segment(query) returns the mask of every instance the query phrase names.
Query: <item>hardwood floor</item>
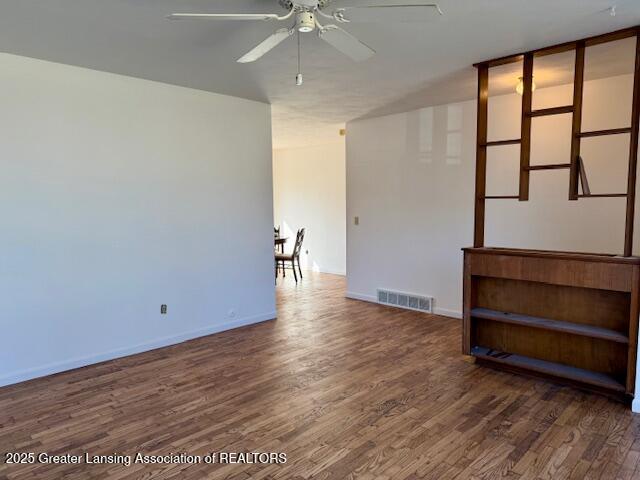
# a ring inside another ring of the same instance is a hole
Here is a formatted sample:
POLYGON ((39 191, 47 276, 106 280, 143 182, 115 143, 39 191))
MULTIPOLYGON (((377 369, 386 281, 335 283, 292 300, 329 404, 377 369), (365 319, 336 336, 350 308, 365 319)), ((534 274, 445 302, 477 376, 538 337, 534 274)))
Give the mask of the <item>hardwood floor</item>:
POLYGON ((479 367, 461 355, 461 321, 388 308, 344 298, 345 282, 341 276, 307 275, 296 287, 291 276, 277 282, 279 320, 218 334, 170 347, 0 389, 0 452, 46 452, 50 454, 152 454, 185 453, 203 455, 213 451, 286 452, 287 464, 105 465, 0 464, 0 479, 62 478, 251 479, 462 479, 623 479, 640 478, 640 416, 633 416, 627 407, 605 398, 546 382, 479 367))

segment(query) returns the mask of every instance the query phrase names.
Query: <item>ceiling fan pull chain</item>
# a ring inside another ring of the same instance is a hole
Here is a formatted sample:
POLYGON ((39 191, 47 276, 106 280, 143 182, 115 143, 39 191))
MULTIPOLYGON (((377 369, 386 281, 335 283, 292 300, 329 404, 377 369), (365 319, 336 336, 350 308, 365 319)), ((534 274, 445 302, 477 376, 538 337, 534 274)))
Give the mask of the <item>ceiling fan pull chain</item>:
POLYGON ((297 66, 296 85, 300 87, 303 83, 303 77, 301 71, 301 54, 300 41, 301 43, 300 36, 300 31, 297 31, 297 66))

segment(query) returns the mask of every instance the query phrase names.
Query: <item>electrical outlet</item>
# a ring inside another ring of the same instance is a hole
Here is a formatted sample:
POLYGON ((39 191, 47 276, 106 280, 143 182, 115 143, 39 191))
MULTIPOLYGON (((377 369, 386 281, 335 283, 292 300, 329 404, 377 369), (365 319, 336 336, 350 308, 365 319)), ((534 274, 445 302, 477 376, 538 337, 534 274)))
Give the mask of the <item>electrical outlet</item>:
POLYGON ((161 306, 160 313, 163 314, 167 314, 167 305, 163 304, 161 306))
POLYGON ((234 310, 233 308, 228 310, 228 317, 231 318, 235 318, 236 314, 235 308, 234 310))
POLYGON ((357 225, 355 226, 359 225, 359 216, 355 216, 354 219, 354 225, 357 225))

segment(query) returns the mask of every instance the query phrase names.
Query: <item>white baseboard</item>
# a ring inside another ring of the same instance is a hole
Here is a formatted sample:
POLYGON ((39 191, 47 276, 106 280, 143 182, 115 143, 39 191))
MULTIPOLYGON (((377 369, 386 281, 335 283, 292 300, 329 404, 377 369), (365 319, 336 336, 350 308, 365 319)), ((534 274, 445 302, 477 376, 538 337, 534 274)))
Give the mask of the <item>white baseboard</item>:
MULTIPOLYGON (((315 270, 311 267, 303 265, 301 268, 303 272, 316 273, 330 274, 333 275, 346 276, 346 270, 338 270, 326 269, 322 268, 315 270)), ((289 270, 289 268, 286 269, 289 270)))
POLYGON ((321 273, 329 274, 333 275, 346 276, 346 271, 336 271, 324 269, 319 269, 318 272, 321 273))
POLYGON ((335 275, 346 276, 346 270, 336 270, 324 268, 319 268, 315 271, 312 266, 306 265, 307 266, 302 266, 302 271, 330 274, 335 275))
POLYGON ((374 296, 361 294, 347 291, 345 295, 348 298, 370 302, 374 303, 378 303, 376 297, 374 296))
MULTIPOLYGON (((445 316, 460 319, 462 318, 462 312, 459 311, 435 307, 433 313, 436 315, 445 316)), ((375 303, 378 303, 376 296, 362 294, 354 292, 346 292, 346 297, 349 298, 364 301, 375 303)))
POLYGON ((435 307, 434 308, 434 314, 458 319, 462 319, 462 312, 460 311, 454 310, 435 307))
POLYGON ((150 341, 89 356, 74 358, 37 367, 9 373, 0 377, 0 387, 78 368, 98 363, 144 352, 180 343, 197 338, 240 327, 275 319, 277 315, 274 311, 221 324, 212 325, 180 334, 154 339, 150 341))

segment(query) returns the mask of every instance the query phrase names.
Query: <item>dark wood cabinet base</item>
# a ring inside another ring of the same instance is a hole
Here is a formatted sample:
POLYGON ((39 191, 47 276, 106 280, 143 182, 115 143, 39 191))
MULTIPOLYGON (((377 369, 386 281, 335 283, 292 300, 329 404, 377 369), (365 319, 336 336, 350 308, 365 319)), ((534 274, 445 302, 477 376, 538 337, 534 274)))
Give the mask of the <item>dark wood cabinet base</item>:
POLYGON ((634 395, 640 287, 640 258, 526 250, 487 248, 464 248, 464 304, 463 353, 474 356, 482 363, 504 369, 546 377, 627 400, 634 395))

